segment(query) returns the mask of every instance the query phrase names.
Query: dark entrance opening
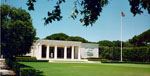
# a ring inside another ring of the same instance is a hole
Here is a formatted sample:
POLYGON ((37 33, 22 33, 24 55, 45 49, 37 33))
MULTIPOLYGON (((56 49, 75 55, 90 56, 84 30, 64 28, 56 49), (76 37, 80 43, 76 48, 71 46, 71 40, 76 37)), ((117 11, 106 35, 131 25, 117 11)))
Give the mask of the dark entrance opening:
POLYGON ((42 45, 42 58, 46 58, 46 46, 44 45, 42 45))
POLYGON ((67 47, 67 58, 70 59, 71 59, 71 47, 67 47))
POLYGON ((49 52, 49 58, 54 58, 54 47, 50 47, 49 52))
POLYGON ((58 47, 57 50, 57 58, 64 58, 64 47, 58 47))

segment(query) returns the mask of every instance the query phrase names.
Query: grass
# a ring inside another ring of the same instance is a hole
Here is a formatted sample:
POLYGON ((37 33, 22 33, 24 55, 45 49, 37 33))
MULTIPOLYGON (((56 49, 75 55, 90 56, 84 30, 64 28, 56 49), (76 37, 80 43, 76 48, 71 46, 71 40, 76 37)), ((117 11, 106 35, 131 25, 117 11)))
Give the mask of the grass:
POLYGON ((19 62, 28 66, 30 66, 38 70, 43 71, 45 76, 150 76, 150 65, 148 64, 115 64, 117 63, 113 64, 112 63, 107 64, 86 63, 56 63, 40 62, 19 62))

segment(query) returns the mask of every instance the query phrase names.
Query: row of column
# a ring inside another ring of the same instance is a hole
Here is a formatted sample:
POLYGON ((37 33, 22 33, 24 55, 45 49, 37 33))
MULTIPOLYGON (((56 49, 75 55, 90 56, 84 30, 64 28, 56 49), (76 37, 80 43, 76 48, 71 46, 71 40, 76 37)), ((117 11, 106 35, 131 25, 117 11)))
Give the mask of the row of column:
MULTIPOLYGON (((57 46, 55 44, 54 49, 54 59, 57 59, 57 46)), ((64 59, 67 59, 67 46, 65 46, 64 49, 64 59)), ((49 45, 47 45, 46 52, 46 58, 49 59, 49 45)), ((74 59, 74 54, 75 50, 74 52, 74 46, 72 46, 71 55, 71 59, 74 59)), ((42 53, 42 45, 39 46, 39 51, 40 57, 41 59, 42 53)), ((81 59, 80 54, 80 47, 78 47, 78 59, 81 59)))

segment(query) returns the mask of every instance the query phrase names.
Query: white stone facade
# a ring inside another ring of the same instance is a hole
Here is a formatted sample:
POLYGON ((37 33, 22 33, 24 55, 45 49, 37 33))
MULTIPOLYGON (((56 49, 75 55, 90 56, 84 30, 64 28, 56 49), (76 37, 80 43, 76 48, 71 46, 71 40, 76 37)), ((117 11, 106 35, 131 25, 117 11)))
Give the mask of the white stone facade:
POLYGON ((80 60, 86 58, 97 58, 99 57, 98 52, 99 54, 98 45, 98 44, 85 43, 74 41, 69 41, 53 40, 37 40, 32 47, 31 52, 32 53, 27 54, 33 57, 35 57, 39 60, 43 59, 48 60, 80 60))

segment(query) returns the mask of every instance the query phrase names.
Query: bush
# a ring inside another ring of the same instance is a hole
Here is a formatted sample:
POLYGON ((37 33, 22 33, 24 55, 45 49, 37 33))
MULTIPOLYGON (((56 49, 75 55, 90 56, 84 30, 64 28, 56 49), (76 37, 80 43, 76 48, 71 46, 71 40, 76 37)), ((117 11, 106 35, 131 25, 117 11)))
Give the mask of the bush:
POLYGON ((20 64, 11 59, 7 58, 6 57, 5 61, 9 68, 15 71, 16 75, 19 75, 20 68, 20 64))
POLYGON ((7 58, 6 57, 5 61, 7 65, 11 68, 13 67, 13 61, 11 59, 7 58))
POLYGON ((36 57, 32 57, 26 56, 24 57, 16 57, 16 61, 23 62, 48 62, 50 60, 37 60, 36 57))
POLYGON ((14 70, 15 71, 17 75, 19 75, 21 64, 20 64, 17 62, 13 62, 12 70, 14 70))
MULTIPOLYGON (((131 61, 146 62, 150 62, 150 48, 148 47, 125 47, 121 50, 123 50, 123 60, 126 61, 131 61)), ((100 50, 100 58, 104 59, 115 60, 113 61, 120 60, 120 47, 101 47, 99 48, 100 50)))
POLYGON ((36 70, 32 68, 21 68, 20 71, 20 76, 36 76, 36 70))
MULTIPOLYGON (((11 59, 6 59, 5 61, 6 63, 10 68, 11 69, 15 71, 16 75, 17 76, 38 76, 36 75, 43 73, 39 71, 34 69, 35 68, 33 68, 29 66, 27 66, 23 64, 21 64, 11 59), (21 68, 21 69, 20 70, 20 68, 21 68)), ((32 61, 39 62, 48 62, 48 60, 34 60, 32 61)), ((30 58, 32 59, 31 56, 30 58)), ((24 57, 23 58, 24 60, 24 57)), ((28 58, 27 57, 27 59, 28 59, 28 58)))
POLYGON ((99 58, 87 58, 89 62, 90 61, 101 61, 101 59, 99 58))
POLYGON ((24 62, 24 61, 26 62, 29 61, 27 62, 32 61, 36 61, 38 60, 34 57, 16 57, 16 61, 24 62))
POLYGON ((123 59, 126 61, 138 61, 145 62, 149 62, 150 60, 149 54, 150 50, 149 51, 150 48, 146 47, 131 47, 129 48, 123 48, 123 59))

